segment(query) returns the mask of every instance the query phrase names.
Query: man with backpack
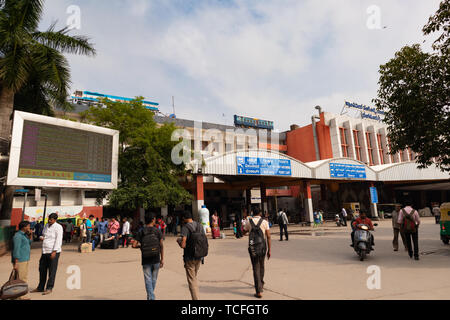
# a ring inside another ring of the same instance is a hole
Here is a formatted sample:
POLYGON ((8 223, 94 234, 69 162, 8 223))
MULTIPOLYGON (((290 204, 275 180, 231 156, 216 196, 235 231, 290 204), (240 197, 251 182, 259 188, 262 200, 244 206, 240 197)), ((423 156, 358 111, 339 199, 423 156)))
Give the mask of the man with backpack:
POLYGON ((269 260, 271 256, 271 243, 270 228, 268 222, 262 218, 259 208, 255 208, 253 217, 249 217, 244 227, 244 234, 249 233, 249 252, 253 270, 255 290, 255 297, 262 298, 262 294, 264 286, 264 276, 265 270, 264 266, 266 253, 269 260))
POLYGON ((418 228, 420 224, 420 218, 417 210, 413 209, 411 205, 411 200, 405 201, 406 207, 400 210, 397 222, 401 225, 401 232, 403 232, 405 236, 408 250, 409 257, 413 259, 413 251, 411 242, 413 242, 414 248, 414 259, 419 260, 418 235, 418 228))
POLYGON ((280 230, 280 241, 283 241, 283 229, 285 236, 287 242, 288 240, 288 232, 287 228, 288 224, 288 219, 286 213, 286 209, 282 209, 278 214, 278 222, 280 230))
POLYGON ((133 248, 140 248, 141 250, 142 263, 147 294, 147 300, 155 300, 154 292, 156 285, 159 269, 163 267, 164 263, 164 250, 162 233, 159 229, 155 227, 156 217, 155 213, 145 213, 145 227, 136 234, 135 240, 132 245, 133 248))
POLYGON ((177 239, 179 246, 184 249, 183 260, 190 292, 191 294, 192 300, 199 300, 199 293, 197 277, 200 265, 208 254, 208 241, 203 226, 199 223, 193 220, 192 213, 186 210, 183 214, 184 225, 181 229, 181 237, 177 239))

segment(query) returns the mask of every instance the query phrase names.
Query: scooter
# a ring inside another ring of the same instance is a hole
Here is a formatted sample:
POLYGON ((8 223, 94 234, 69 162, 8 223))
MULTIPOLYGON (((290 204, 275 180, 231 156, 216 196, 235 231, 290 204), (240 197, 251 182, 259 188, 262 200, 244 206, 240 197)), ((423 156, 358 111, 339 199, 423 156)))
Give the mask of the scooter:
MULTIPOLYGON (((360 261, 363 261, 369 253, 373 250, 371 242, 371 234, 368 226, 363 224, 358 224, 356 228, 354 235, 354 242, 353 247, 360 259, 360 261)), ((378 224, 374 224, 375 227, 378 224)))
POLYGON ((337 214, 335 216, 335 220, 336 224, 338 227, 343 226, 345 226, 343 219, 337 214))

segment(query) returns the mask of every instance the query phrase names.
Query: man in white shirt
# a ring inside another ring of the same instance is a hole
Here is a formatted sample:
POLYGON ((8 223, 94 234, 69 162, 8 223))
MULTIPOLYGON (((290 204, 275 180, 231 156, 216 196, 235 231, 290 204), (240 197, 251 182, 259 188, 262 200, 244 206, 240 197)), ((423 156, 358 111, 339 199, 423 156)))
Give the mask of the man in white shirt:
POLYGON ((344 226, 347 226, 347 215, 348 215, 345 208, 344 209, 343 207, 341 212, 344 224, 344 226))
POLYGON ((53 290, 61 248, 63 239, 63 228, 60 224, 56 223, 58 216, 55 212, 49 215, 48 223, 43 230, 43 234, 39 240, 43 241, 42 248, 42 253, 39 264, 40 280, 38 287, 30 292, 43 292, 44 295, 50 294, 53 290), (47 279, 47 273, 48 275, 48 282, 47 279))
POLYGON ((123 218, 122 235, 122 247, 124 248, 126 244, 127 248, 129 247, 128 239, 130 232, 130 224, 127 219, 128 218, 123 218))

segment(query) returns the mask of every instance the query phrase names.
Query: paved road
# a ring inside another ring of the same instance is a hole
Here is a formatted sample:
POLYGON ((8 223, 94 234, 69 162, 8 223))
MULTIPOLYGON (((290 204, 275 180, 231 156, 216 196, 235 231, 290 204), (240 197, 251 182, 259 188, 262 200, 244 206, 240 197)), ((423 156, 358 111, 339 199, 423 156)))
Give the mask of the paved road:
MULTIPOLYGON (((289 227, 292 232, 289 242, 278 242, 278 235, 274 235, 272 258, 266 265, 266 288, 263 299, 450 299, 450 279, 449 274, 450 248, 439 241, 439 227, 434 222, 434 218, 423 218, 419 237, 420 241, 421 261, 411 260, 405 251, 392 252, 392 233, 390 221, 381 221, 375 233, 376 248, 366 261, 360 262, 350 245, 349 234, 350 229, 338 228, 330 224, 325 228, 312 232, 312 228, 289 227), (369 290, 366 285, 368 277, 367 268, 372 265, 379 266, 381 271, 381 290, 369 290)), ((75 245, 66 245, 61 255, 54 293, 48 296, 32 294, 32 299, 46 300, 65 299, 87 300, 104 299, 145 299, 146 297, 140 260, 140 251, 132 248, 113 250, 98 250, 90 254, 79 254, 75 245), (65 272, 70 265, 80 266, 82 279, 81 290, 69 290, 66 286, 66 281, 70 275, 65 272)), ((199 272, 201 298, 215 300, 244 300, 253 299, 252 272, 247 251, 247 237, 239 240, 230 237, 222 240, 210 240, 210 254, 199 272)), ((166 264, 160 272, 156 292, 157 299, 170 300, 175 299, 184 300, 190 298, 182 262, 182 250, 176 245, 174 237, 167 237, 165 242, 166 252, 166 264)), ((40 255, 38 243, 32 251, 29 279, 30 287, 34 288, 38 282, 38 263, 40 255)), ((10 271, 10 258, 5 256, 0 259, 0 282, 6 281, 10 271)))

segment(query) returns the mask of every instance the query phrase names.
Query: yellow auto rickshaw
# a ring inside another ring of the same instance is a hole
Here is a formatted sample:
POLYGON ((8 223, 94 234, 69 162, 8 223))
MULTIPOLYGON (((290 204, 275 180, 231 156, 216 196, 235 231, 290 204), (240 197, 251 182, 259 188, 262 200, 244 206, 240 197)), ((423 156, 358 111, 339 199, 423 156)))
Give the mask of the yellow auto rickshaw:
POLYGON ((440 207, 441 214, 440 221, 440 232, 441 240, 442 240, 444 244, 448 245, 449 244, 450 236, 450 219, 449 215, 450 209, 450 203, 443 203, 440 207))

